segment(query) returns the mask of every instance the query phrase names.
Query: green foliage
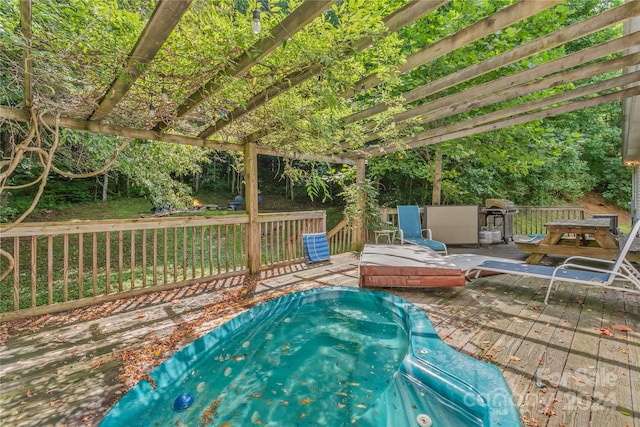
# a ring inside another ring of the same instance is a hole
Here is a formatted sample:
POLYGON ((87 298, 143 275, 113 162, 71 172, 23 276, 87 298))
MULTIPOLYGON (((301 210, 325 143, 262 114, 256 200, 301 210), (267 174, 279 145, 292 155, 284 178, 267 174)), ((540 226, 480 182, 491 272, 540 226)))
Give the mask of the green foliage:
POLYGON ((367 179, 361 183, 355 183, 355 167, 343 166, 342 170, 334 172, 328 179, 336 184, 342 189, 338 195, 344 200, 344 208, 343 213, 345 218, 350 222, 359 218, 363 218, 365 225, 368 229, 376 230, 384 228, 387 225, 381 221, 380 208, 378 201, 378 192, 371 180, 367 179), (361 210, 364 205, 364 212, 361 210))
MULTIPOLYGON (((257 108, 254 116, 232 122, 224 133, 230 142, 257 130, 270 130, 259 143, 289 153, 316 153, 339 152, 345 143, 352 147, 362 147, 365 133, 373 129, 384 143, 397 144, 404 131, 392 125, 392 116, 406 109, 401 93, 495 56, 565 26, 622 3, 623 0, 571 0, 476 41, 400 76, 396 68, 408 56, 511 4, 513 0, 479 1, 454 0, 388 38, 381 20, 407 0, 341 0, 325 14, 294 35, 244 75, 231 78, 220 71, 231 65, 260 38, 248 31, 255 0, 195 0, 175 30, 109 118, 109 123, 150 129, 160 120, 171 122, 174 108, 212 78, 221 83, 200 110, 198 120, 183 120, 176 124, 176 132, 194 135, 229 112, 250 106, 252 98, 287 77, 319 65, 320 73, 257 108), (389 109, 365 122, 342 128, 341 118, 379 103, 385 103, 389 109), (384 83, 361 94, 355 83, 375 72, 384 83), (354 55, 355 48, 364 37, 372 40, 371 48, 354 55), (149 117, 149 103, 156 105, 156 118, 149 117), (161 88, 167 89, 169 100, 163 99, 161 88)), ((444 157, 442 191, 444 203, 478 203, 485 197, 505 197, 521 203, 551 203, 559 199, 572 199, 593 188, 625 207, 631 195, 629 171, 620 164, 620 106, 610 105, 440 144, 444 157)), ((87 117, 114 79, 120 77, 129 54, 157 2, 136 0, 103 1, 41 0, 33 3, 34 100, 43 112, 73 111, 78 117, 87 117)), ((106 173, 112 178, 127 178, 129 187, 149 198, 155 206, 187 207, 191 204, 190 176, 202 173, 202 185, 212 189, 233 191, 231 176, 244 176, 242 153, 220 155, 200 148, 136 141, 124 151, 106 173)), ((273 186, 276 192, 284 176, 295 190, 313 200, 327 201, 340 192, 349 206, 358 191, 367 192, 382 204, 430 203, 433 181, 434 147, 430 147, 373 158, 367 167, 372 189, 350 189, 352 177, 326 180, 327 166, 280 160, 260 169, 261 189, 273 186)), ((19 0, 0 1, 0 103, 18 107, 22 102, 22 48, 27 44, 19 29, 19 0)), ((91 172, 106 164, 122 140, 63 129, 54 165, 71 174, 91 172)), ((460 81, 414 104, 427 102, 495 78, 502 78, 619 35, 622 27, 613 26, 560 47, 545 51, 468 81, 460 81)), ((44 207, 94 200, 98 186, 95 180, 73 182, 53 176, 39 206, 44 207)), ((436 128, 567 89, 561 86, 433 122, 410 125, 414 132, 436 128)), ((280 1, 261 1, 264 30, 276 25, 304 0, 280 1)), ((27 159, 12 179, 13 185, 31 181, 42 169, 37 161, 27 159)), ((24 205, 36 188, 11 192, 10 210, 24 205)), ((592 83, 592 78, 574 86, 592 83)))
POLYGON ((314 167, 305 182, 305 186, 307 191, 307 194, 311 201, 321 198, 323 203, 332 197, 329 192, 329 188, 326 177, 326 168, 320 171, 314 167))
POLYGON ((196 147, 176 145, 168 145, 163 143, 138 141, 128 146, 123 153, 123 157, 118 163, 116 170, 125 175, 136 185, 142 189, 145 196, 149 198, 152 204, 157 207, 168 206, 175 208, 186 208, 191 207, 193 202, 190 187, 186 184, 178 181, 173 178, 189 175, 201 171, 200 163, 210 161, 205 150, 196 147))

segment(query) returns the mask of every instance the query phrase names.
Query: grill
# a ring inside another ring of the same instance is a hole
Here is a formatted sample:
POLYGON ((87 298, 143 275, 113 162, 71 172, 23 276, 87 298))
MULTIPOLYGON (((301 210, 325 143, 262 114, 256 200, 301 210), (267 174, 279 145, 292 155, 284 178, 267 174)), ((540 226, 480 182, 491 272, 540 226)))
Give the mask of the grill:
POLYGON ((513 231, 514 215, 518 213, 518 211, 512 202, 504 199, 487 199, 485 202, 485 207, 480 209, 481 218, 479 222, 489 229, 499 229, 501 232, 502 240, 506 243, 513 240, 513 231))

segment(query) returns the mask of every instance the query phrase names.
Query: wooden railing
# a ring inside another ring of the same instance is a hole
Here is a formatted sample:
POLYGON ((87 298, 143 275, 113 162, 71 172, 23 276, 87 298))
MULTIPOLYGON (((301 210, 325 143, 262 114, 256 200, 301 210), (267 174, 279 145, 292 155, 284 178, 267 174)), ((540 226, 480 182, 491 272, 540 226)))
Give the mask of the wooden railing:
POLYGON ((584 219, 586 210, 584 207, 572 206, 554 206, 550 207, 530 206, 517 206, 518 213, 514 216, 513 227, 513 233, 526 235, 533 234, 546 234, 546 229, 543 224, 552 221, 562 219, 584 219))
MULTIPOLYGON (((58 223, 41 223, 21 224, 0 235, 0 246, 10 257, 0 257, 0 274, 10 268, 10 274, 0 282, 0 320, 69 309, 114 299, 247 272, 247 215, 226 215, 153 218, 107 221, 77 221, 58 223)), ((305 233, 325 231, 326 227, 325 211, 304 212, 258 215, 261 244, 261 268, 267 268, 275 264, 300 260, 304 258, 301 235, 305 233)))
POLYGON ((287 262, 304 259, 304 253, 302 242, 302 234, 324 232, 326 228, 326 217, 324 211, 307 211, 309 212, 283 213, 259 214, 261 241, 261 267, 268 267, 287 262))
POLYGON ((348 252, 353 249, 353 227, 348 222, 346 218, 327 233, 327 237, 329 246, 330 254, 333 255, 348 252))
MULTIPOLYGON (((513 217, 513 234, 546 234, 546 229, 543 224, 551 221, 561 219, 584 219, 586 215, 586 208, 577 206, 552 206, 548 207, 534 206, 516 206, 517 212, 513 217)), ((397 208, 382 208, 381 213, 382 219, 397 228, 398 222, 397 208)), ((422 214, 422 207, 420 211, 422 214)))

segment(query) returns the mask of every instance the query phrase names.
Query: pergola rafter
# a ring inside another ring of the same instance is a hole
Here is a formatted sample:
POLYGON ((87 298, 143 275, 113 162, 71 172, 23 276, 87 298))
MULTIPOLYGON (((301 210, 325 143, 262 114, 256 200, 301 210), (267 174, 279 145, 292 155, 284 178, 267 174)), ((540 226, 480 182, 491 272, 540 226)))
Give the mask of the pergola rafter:
MULTIPOLYGON (((94 121, 65 117, 57 118, 51 114, 43 114, 39 116, 43 123, 52 126, 58 125, 62 128, 84 131, 119 137, 132 138, 208 148, 218 151, 242 152, 246 143, 254 143, 257 141, 244 138, 238 143, 213 140, 183 135, 157 132, 153 130, 140 129, 102 123, 94 121)), ((293 153, 284 153, 269 147, 261 147, 257 148, 257 153, 262 155, 279 156, 285 155, 291 158, 310 161, 322 161, 334 163, 354 164, 354 158, 338 154, 332 155, 293 153)), ((32 118, 28 110, 11 107, 0 106, 0 117, 17 122, 29 123, 32 118)))
MULTIPOLYGON (((419 123, 426 123, 485 107, 500 102, 580 80, 615 70, 621 70, 640 61, 640 54, 627 55, 575 69, 571 68, 600 58, 623 49, 627 42, 636 40, 625 38, 633 36, 626 36, 607 43, 589 48, 541 65, 532 69, 528 69, 504 78, 491 81, 451 95, 431 101, 393 116, 397 123, 417 117, 419 123)), ((379 135, 374 131, 365 138, 364 143, 378 139, 379 135)), ((366 128, 371 129, 374 125, 369 123, 366 128)))
MULTIPOLYGON (((405 104, 414 102, 459 84, 473 79, 541 52, 548 50, 584 36, 591 34, 599 30, 625 21, 640 14, 640 1, 634 1, 602 13, 591 18, 554 32, 508 51, 490 58, 475 65, 453 73, 429 83, 406 92, 402 95, 405 104)), ((379 114, 387 110, 388 106, 384 104, 377 104, 372 107, 345 118, 343 123, 348 124, 363 120, 374 115, 379 114)), ((635 39, 639 37, 635 32, 630 39, 635 39)))
POLYGON ((160 0, 137 42, 129 56, 127 64, 119 75, 109 87, 99 102, 98 106, 90 116, 90 120, 99 120, 107 116, 126 94, 156 55, 191 4, 193 0, 160 0))
MULTIPOLYGON (((262 38, 236 60, 234 65, 227 67, 220 71, 218 75, 209 81, 196 91, 184 102, 177 108, 176 117, 181 117, 200 105, 210 95, 221 88, 220 76, 233 77, 240 76, 252 67, 257 64, 270 53, 333 5, 338 0, 317 0, 305 2, 290 14, 281 22, 271 29, 268 35, 262 38)), ((164 130, 168 125, 161 122, 156 126, 156 130, 164 130)))
MULTIPOLYGON (((311 78, 320 74, 324 67, 319 64, 313 64, 309 69, 294 72, 286 76, 280 81, 266 88, 260 93, 255 95, 245 103, 246 107, 240 106, 230 112, 228 118, 220 118, 212 125, 200 133, 200 137, 207 138, 239 118, 259 107, 269 100, 311 78)), ((433 0, 423 1, 412 1, 383 20, 387 29, 386 34, 393 33, 452 0, 433 0)), ((345 51, 341 56, 346 56, 355 52, 361 52, 372 45, 373 41, 370 37, 364 37, 354 43, 349 52, 345 51)))
MULTIPOLYGON (((398 72, 402 74, 443 56, 465 45, 473 42, 543 11, 562 2, 564 0, 544 0, 540 1, 521 1, 497 12, 480 21, 473 24, 409 56, 404 64, 398 66, 398 72)), ((367 90, 383 82, 375 73, 362 79, 356 83, 356 87, 364 86, 367 90)), ((350 97, 349 93, 345 92, 343 97, 350 97)))
MULTIPOLYGON (((542 107, 555 104, 547 98, 520 105, 509 110, 502 110, 495 114, 488 115, 451 125, 430 130, 417 135, 403 138, 393 146, 369 146, 361 152, 369 156, 373 156, 416 148, 479 134, 495 130, 513 126, 588 108, 599 105, 622 100, 626 98, 640 95, 640 86, 635 86, 628 89, 620 90, 612 93, 599 95, 586 99, 547 109, 537 110, 542 107), (519 113, 523 114, 516 117, 512 116, 519 113), (497 120, 502 118, 507 120, 497 120)), ((591 85, 571 95, 587 92, 591 92, 595 85, 591 85)), ((567 96, 562 94, 552 98, 557 101, 567 96)), ((636 75, 632 78, 637 79, 640 75, 636 75)))

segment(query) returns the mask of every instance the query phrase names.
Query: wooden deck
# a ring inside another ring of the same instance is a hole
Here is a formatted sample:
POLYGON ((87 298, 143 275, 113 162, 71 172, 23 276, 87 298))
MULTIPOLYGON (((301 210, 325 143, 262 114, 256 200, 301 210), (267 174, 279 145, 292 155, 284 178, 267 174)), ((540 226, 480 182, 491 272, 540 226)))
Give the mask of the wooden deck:
MULTIPOLYGON (((640 426, 640 295, 609 292, 578 285, 565 285, 553 293, 548 307, 543 304, 546 283, 542 280, 503 275, 480 278, 462 287, 421 289, 392 288, 384 290, 412 301, 426 311, 440 336, 457 350, 495 364, 501 368, 520 408, 525 426, 640 426)), ((333 257, 330 262, 312 266, 296 265, 262 273, 260 277, 236 277, 182 289, 103 304, 92 308, 0 325, 0 426, 91 426, 96 424, 128 387, 176 350, 238 313, 266 300, 292 291, 330 285, 358 286, 357 256, 346 254, 333 257)))

